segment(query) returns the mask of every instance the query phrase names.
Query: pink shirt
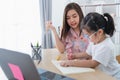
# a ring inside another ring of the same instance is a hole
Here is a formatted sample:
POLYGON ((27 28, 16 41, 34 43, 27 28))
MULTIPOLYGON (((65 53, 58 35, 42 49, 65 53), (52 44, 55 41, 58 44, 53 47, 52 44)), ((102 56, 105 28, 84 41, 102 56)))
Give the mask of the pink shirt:
POLYGON ((63 44, 64 42, 65 47, 65 51, 68 53, 77 53, 86 51, 87 47, 89 43, 87 38, 84 38, 81 34, 80 36, 76 34, 72 28, 69 30, 69 31, 67 36, 65 40, 62 40, 63 44))

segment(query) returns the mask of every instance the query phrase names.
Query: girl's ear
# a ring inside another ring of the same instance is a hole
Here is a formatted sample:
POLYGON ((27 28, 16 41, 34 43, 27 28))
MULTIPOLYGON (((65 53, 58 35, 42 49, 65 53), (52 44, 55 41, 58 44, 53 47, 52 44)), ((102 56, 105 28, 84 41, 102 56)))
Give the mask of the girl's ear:
POLYGON ((99 29, 98 32, 100 35, 103 35, 104 32, 103 29, 99 29))

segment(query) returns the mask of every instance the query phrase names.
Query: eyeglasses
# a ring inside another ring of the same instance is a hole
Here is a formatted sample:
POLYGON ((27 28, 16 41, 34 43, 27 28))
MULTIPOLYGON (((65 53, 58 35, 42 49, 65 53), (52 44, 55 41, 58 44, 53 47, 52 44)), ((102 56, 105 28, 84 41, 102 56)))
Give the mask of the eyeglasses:
POLYGON ((97 31, 93 33, 90 35, 90 36, 86 34, 83 34, 83 37, 89 39, 91 39, 93 35, 94 35, 98 32, 97 31))
POLYGON ((89 36, 89 39, 91 39, 93 35, 94 35, 98 32, 97 31, 93 33, 89 36))

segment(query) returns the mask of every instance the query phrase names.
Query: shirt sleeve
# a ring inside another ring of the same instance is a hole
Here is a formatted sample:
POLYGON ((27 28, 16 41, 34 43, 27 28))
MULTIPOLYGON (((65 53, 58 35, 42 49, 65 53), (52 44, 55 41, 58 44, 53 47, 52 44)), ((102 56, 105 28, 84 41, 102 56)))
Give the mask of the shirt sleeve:
POLYGON ((87 46, 86 52, 87 54, 92 56, 92 51, 91 53, 92 49, 92 43, 89 43, 88 48, 87 46))
POLYGON ((112 49, 110 49, 110 48, 106 46, 101 46, 103 47, 98 47, 100 48, 95 50, 95 54, 92 59, 97 61, 102 64, 102 65, 107 66, 112 58, 112 56, 115 54, 112 53, 112 49))

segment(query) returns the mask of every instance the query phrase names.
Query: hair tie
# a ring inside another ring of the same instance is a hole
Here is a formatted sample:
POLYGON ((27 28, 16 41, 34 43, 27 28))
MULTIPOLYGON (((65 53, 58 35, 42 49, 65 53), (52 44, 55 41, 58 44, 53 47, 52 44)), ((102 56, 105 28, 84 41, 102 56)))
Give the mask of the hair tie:
POLYGON ((106 28, 104 26, 100 26, 100 28, 104 30, 106 28))
POLYGON ((105 15, 104 18, 107 22, 108 20, 108 19, 105 15))

